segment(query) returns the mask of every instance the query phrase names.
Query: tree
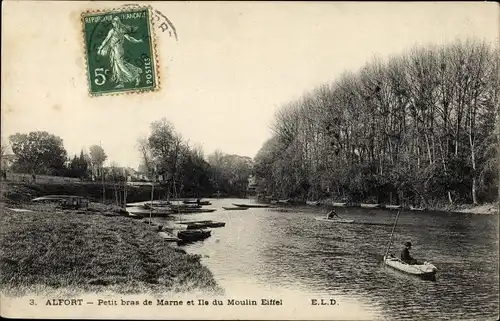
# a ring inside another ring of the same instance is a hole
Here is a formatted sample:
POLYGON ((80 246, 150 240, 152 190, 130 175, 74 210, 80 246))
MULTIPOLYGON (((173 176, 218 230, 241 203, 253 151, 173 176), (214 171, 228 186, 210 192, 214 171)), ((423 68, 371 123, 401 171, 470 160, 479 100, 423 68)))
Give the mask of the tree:
POLYGON ((86 179, 88 176, 88 162, 87 158, 83 152, 83 150, 82 150, 79 157, 78 158, 75 154, 73 158, 73 159, 70 160, 68 167, 68 176, 82 179, 86 179))
POLYGON ((479 41, 466 41, 440 47, 417 47, 398 57, 390 57, 386 63, 376 60, 368 63, 355 73, 346 73, 331 84, 324 84, 297 100, 285 103, 276 115, 272 128, 272 138, 264 145, 255 158, 255 173, 260 191, 282 197, 318 198, 326 190, 334 198, 367 201, 407 203, 417 206, 438 205, 446 200, 451 204, 455 201, 476 203, 496 199, 496 177, 498 133, 494 129, 499 116, 499 51, 479 41))
POLYGON ((102 177, 103 173, 102 172, 103 165, 107 158, 107 156, 102 147, 98 145, 92 145, 89 149, 90 157, 92 168, 93 175, 96 177, 102 177))
POLYGON ((13 152, 17 156, 12 169, 23 173, 57 175, 64 175, 67 153, 63 145, 63 140, 59 137, 44 131, 38 131, 27 134, 18 133, 10 136, 9 138, 13 152))

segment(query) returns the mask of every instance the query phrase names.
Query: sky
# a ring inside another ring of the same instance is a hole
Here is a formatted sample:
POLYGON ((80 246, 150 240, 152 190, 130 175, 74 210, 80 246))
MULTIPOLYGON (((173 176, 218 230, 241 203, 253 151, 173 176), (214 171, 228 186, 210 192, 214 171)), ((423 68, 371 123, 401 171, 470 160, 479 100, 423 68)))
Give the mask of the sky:
POLYGON ((2 141, 14 133, 41 130, 60 136, 70 156, 94 144, 101 144, 108 156, 108 161, 136 168, 141 160, 136 147, 137 139, 149 133, 151 122, 166 117, 191 145, 201 145, 207 155, 218 149, 226 153, 253 157, 271 134, 270 128, 277 108, 322 84, 335 81, 345 71, 356 71, 376 56, 383 58, 403 54, 414 46, 431 44, 440 45, 473 37, 498 45, 500 25, 498 5, 491 3, 365 3, 283 2, 252 3, 248 2, 154 2, 149 5, 165 14, 176 28, 178 39, 156 30, 156 39, 161 85, 158 92, 129 95, 92 97, 88 94, 84 47, 80 17, 81 12, 92 9, 118 8, 122 3, 114 2, 8 1, 3 3, 2 18, 2 141))

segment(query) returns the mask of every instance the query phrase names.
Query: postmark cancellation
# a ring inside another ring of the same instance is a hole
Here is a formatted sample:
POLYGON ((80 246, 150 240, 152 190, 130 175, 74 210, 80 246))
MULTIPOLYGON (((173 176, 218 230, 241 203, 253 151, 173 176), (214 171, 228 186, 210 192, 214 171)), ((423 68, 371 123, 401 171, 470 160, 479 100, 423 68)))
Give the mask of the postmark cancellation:
POLYGON ((81 14, 87 67, 88 87, 90 96, 98 96, 106 94, 138 93, 158 90, 160 85, 158 69, 158 64, 151 7, 136 7, 94 11, 87 11, 81 14))

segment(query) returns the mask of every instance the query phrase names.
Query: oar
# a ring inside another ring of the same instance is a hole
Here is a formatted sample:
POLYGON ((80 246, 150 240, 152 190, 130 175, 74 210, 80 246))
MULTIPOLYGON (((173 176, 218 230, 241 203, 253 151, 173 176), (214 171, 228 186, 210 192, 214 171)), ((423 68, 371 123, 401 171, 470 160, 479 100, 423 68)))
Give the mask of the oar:
POLYGON ((396 217, 392 230, 389 242, 385 255, 386 258, 388 254, 392 243, 392 240, 396 225, 397 225, 398 220, 401 209, 399 209, 397 214, 396 217))

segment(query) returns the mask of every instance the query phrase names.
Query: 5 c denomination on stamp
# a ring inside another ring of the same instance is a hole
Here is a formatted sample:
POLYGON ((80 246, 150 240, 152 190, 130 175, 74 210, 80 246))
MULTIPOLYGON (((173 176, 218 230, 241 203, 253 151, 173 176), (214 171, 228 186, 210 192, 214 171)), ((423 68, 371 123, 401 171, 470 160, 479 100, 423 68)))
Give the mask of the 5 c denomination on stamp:
POLYGON ((159 81, 154 34, 152 26, 151 11, 149 7, 125 8, 106 11, 86 12, 82 14, 82 18, 87 66, 89 93, 93 96, 105 94, 130 93, 153 91, 159 88, 159 81))

